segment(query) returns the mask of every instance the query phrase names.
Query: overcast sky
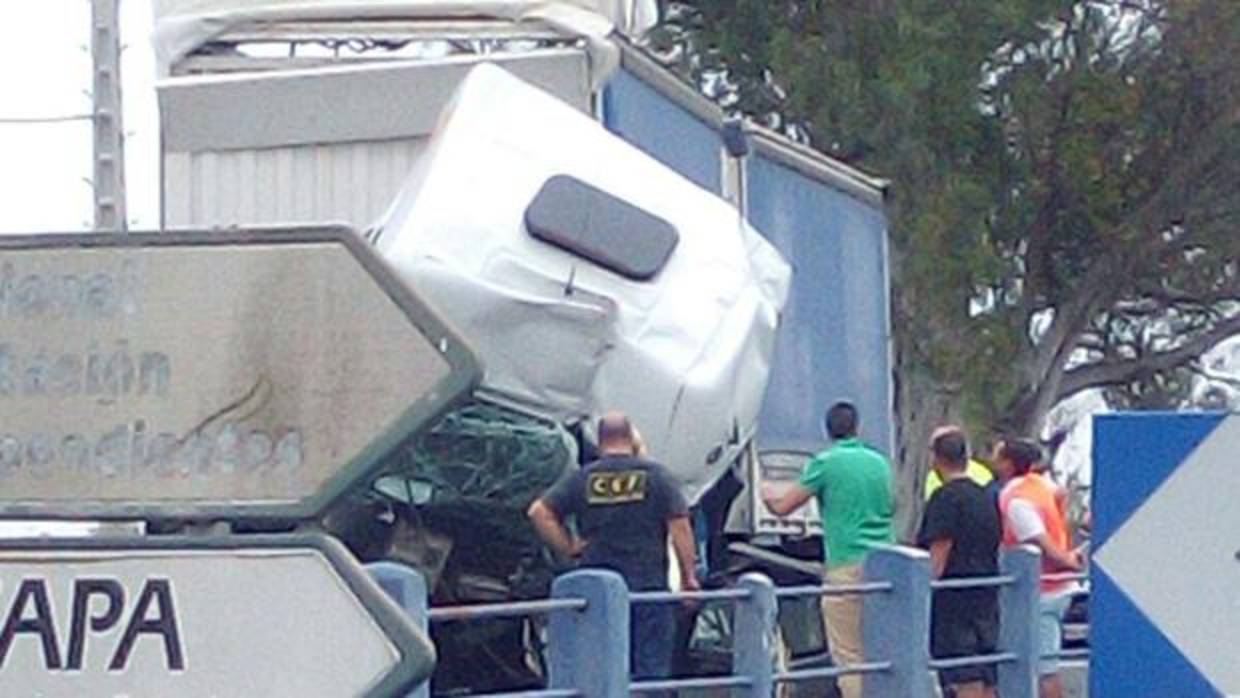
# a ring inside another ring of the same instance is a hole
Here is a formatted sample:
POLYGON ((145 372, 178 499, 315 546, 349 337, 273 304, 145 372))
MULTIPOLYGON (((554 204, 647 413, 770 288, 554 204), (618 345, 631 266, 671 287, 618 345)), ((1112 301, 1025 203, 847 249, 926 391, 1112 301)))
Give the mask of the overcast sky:
MULTIPOLYGON (((89 0, 45 0, 41 2, 9 1, 0 4, 0 150, 4 155, 0 169, 0 233, 84 230, 92 225, 92 143, 89 121, 47 124, 13 124, 5 119, 86 114, 90 109, 91 65, 89 0)), ((129 219, 133 228, 155 228, 158 223, 158 118, 153 87, 154 59, 150 41, 151 11, 149 0, 121 0, 123 51, 122 55, 129 219)))

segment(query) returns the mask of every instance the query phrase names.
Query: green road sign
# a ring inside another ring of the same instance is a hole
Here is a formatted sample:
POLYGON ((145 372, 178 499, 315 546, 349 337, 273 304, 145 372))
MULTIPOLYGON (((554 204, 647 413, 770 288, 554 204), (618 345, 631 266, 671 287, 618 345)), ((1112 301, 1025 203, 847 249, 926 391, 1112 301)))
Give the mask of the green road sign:
POLYGON ((234 232, 0 237, 0 517, 103 518, 303 518, 317 516, 344 490, 369 475, 381 457, 472 390, 480 372, 471 353, 353 232, 342 227, 234 232))
POLYGON ((401 696, 432 673, 435 653, 426 635, 394 604, 339 542, 319 534, 204 538, 162 537, 158 538, 0 541, 0 612, 6 616, 0 638, 0 695, 96 696, 316 696, 401 696))

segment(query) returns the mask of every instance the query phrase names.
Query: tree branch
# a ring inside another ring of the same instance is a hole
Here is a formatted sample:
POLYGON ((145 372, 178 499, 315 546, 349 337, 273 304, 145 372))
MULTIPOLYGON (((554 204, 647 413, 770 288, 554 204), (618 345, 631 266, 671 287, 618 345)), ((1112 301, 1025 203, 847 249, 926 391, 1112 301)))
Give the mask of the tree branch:
POLYGON ((1113 304, 1123 293, 1126 280, 1140 278, 1142 266, 1158 259, 1159 248, 1167 246, 1161 235, 1149 234, 1171 221, 1184 218, 1176 212, 1185 207, 1178 195, 1198 176, 1205 162, 1212 158, 1221 138, 1228 137, 1240 121, 1240 109, 1234 114, 1222 115, 1203 133, 1197 144, 1168 169, 1161 183, 1108 237, 1121 240, 1125 232, 1147 231, 1144 236, 1139 235, 1119 254, 1099 256, 1090 266, 1071 300, 1058 309, 1045 338, 1052 342, 1038 359, 1034 375, 1043 377, 1042 382, 1061 398, 1080 390, 1065 390, 1069 386, 1063 375, 1055 375, 1076 345, 1076 339, 1094 313, 1113 304))
POLYGON ((1086 389, 1124 384, 1146 375, 1168 371, 1188 364, 1216 345, 1234 335, 1240 335, 1240 315, 1235 315, 1216 324, 1212 328, 1175 348, 1167 351, 1147 354, 1137 359, 1125 361, 1105 361, 1076 368, 1065 373, 1056 400, 1063 400, 1086 389))

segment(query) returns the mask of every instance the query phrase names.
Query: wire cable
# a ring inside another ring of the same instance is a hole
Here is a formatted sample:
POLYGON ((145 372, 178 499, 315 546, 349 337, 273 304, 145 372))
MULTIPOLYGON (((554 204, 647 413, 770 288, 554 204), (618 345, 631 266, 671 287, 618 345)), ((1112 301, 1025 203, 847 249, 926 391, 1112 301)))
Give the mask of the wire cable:
POLYGON ((31 117, 0 117, 0 124, 38 124, 68 122, 93 120, 96 116, 92 114, 78 114, 74 115, 31 117))

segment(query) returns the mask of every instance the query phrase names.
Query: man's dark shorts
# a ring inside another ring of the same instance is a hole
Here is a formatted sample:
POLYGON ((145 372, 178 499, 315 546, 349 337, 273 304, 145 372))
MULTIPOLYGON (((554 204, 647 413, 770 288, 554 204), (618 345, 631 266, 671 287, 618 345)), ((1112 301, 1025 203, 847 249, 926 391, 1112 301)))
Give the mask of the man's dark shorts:
MULTIPOLYGON (((936 608, 932 622, 931 639, 931 654, 937 659, 992 654, 997 650, 999 627, 998 612, 980 611, 976 607, 970 608, 948 604, 941 608, 936 608)), ((996 682, 996 671, 994 665, 982 665, 943 670, 939 672, 940 682, 943 686, 981 682, 992 687, 996 682)))

